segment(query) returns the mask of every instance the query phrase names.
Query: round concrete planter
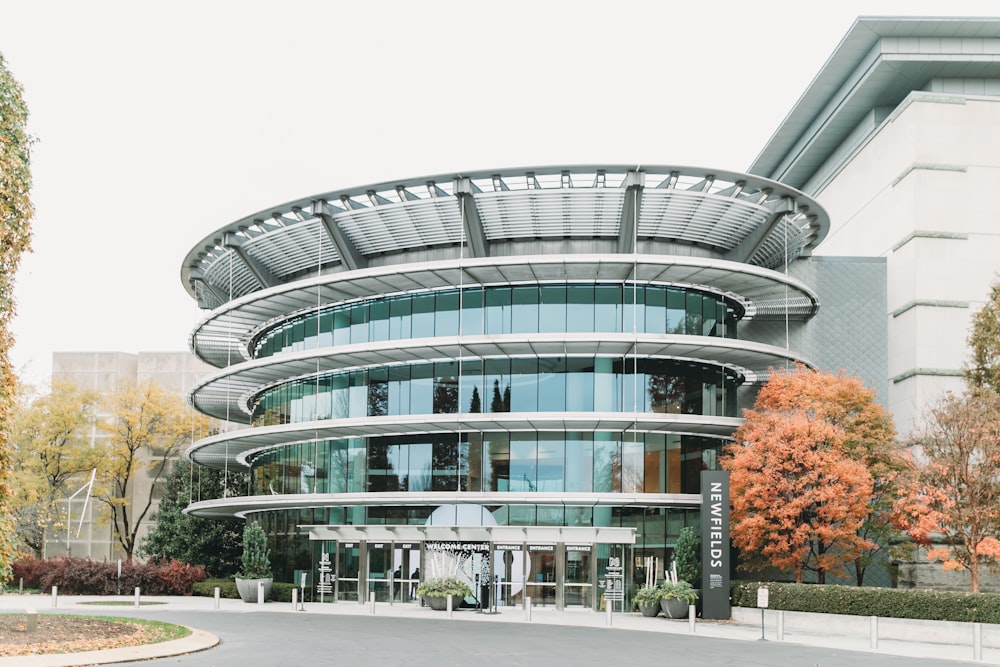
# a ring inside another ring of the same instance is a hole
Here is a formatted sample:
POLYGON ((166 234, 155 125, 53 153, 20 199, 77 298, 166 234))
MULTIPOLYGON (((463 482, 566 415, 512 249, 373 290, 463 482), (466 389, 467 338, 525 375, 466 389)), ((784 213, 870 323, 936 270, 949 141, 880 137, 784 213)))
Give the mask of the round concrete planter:
POLYGON ((246 579, 236 578, 235 580, 238 591, 242 600, 247 603, 256 603, 258 592, 258 582, 264 581, 263 593, 265 602, 270 596, 273 578, 257 579, 246 579))
POLYGON ((660 600, 661 609, 666 617, 674 619, 682 619, 687 617, 688 613, 688 600, 681 598, 665 598, 660 600))
POLYGON ((655 604, 651 605, 639 605, 639 609, 643 617, 655 617, 659 614, 661 610, 661 605, 659 601, 655 604))
POLYGON ((424 596, 424 601, 432 610, 443 611, 447 610, 447 602, 450 596, 452 603, 452 609, 458 609, 462 602, 463 598, 457 595, 452 595, 445 597, 432 597, 424 596))

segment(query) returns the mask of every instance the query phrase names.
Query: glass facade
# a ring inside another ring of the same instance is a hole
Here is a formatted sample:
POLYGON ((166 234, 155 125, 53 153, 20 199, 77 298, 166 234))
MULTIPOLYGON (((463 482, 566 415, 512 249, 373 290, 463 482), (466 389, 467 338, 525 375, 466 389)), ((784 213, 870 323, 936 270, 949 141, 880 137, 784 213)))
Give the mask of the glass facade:
POLYGON ((634 412, 690 414, 737 417, 736 390, 742 378, 724 366, 672 359, 561 357, 474 359, 382 367, 333 373, 292 381, 262 392, 252 401, 254 426, 367 416, 461 413, 534 412, 634 412))
MULTIPOLYGON (((316 441, 286 446, 261 453, 251 460, 251 495, 378 492, 556 492, 681 493, 698 494, 700 471, 715 470, 724 439, 665 433, 597 432, 500 432, 452 433, 316 441)), ((564 524, 568 515, 561 514, 557 525, 592 525, 593 517, 579 508, 574 523, 564 524)), ((519 524, 536 525, 535 514, 527 518, 519 508, 519 524)), ((400 516, 398 523, 421 522, 421 517, 400 516)))
POLYGON ((254 359, 285 352, 372 342, 462 335, 580 332, 617 332, 664 333, 735 338, 738 315, 733 303, 717 295, 688 288, 650 285, 635 287, 630 285, 596 283, 465 288, 367 300, 326 308, 293 318, 265 329, 250 345, 254 359))

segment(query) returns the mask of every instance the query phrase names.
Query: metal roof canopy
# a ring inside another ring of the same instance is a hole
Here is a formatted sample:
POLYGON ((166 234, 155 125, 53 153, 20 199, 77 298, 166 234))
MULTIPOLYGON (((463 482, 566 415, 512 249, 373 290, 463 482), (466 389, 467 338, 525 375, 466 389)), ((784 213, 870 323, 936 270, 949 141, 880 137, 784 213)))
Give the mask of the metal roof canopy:
POLYGON ((373 542, 415 542, 422 541, 459 542, 610 544, 635 544, 635 528, 626 527, 548 526, 454 526, 432 525, 300 525, 299 528, 308 531, 310 540, 366 541, 373 542))

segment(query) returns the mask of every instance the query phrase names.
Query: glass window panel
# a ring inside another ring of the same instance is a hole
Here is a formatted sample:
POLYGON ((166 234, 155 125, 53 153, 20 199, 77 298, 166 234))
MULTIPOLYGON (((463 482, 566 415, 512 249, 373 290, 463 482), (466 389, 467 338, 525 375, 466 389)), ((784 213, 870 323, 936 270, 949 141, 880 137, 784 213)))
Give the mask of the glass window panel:
POLYGON ((570 492, 590 492, 594 490, 594 445, 592 433, 568 432, 566 436, 565 491, 570 492))
MULTIPOLYGON (((595 360, 591 358, 571 358, 566 359, 565 392, 566 399, 565 410, 573 412, 588 412, 593 411, 594 407, 595 360)), ((546 389, 540 387, 540 398, 545 396, 546 389)))
POLYGON ((511 394, 510 359, 486 359, 485 364, 484 390, 490 394, 483 397, 484 412, 510 412, 511 394))
POLYGON ((388 414, 393 415, 402 415, 409 414, 411 389, 410 382, 410 366, 399 366, 388 368, 389 392, 388 414))
POLYGON ((434 318, 435 294, 423 294, 412 297, 413 307, 411 329, 411 335, 413 338, 434 337, 434 318))
POLYGON ((690 335, 700 335, 702 322, 702 301, 700 295, 691 291, 686 297, 686 333, 690 335))
POLYGON ((481 288, 466 289, 462 292, 461 317, 461 333, 468 335, 479 335, 484 333, 484 312, 483 308, 484 298, 484 290, 481 288))
POLYGON ((563 492, 565 488, 566 458, 566 445, 563 433, 538 433, 538 442, 537 490, 543 492, 563 492))
POLYGON ((365 382, 365 375, 363 371, 355 371, 350 373, 349 378, 349 417, 362 417, 367 416, 368 404, 368 397, 367 388, 365 382))
POLYGON ((508 403, 512 412, 535 412, 538 408, 538 359, 532 358, 528 359, 512 359, 511 364, 511 374, 510 397, 508 403))
POLYGON ((376 368, 368 371, 368 416, 380 416, 389 414, 389 380, 387 368, 376 368))
MULTIPOLYGON (((567 409, 566 399, 567 389, 566 360, 563 356, 553 358, 542 358, 538 360, 537 388, 534 390, 538 398, 537 410, 544 412, 561 412, 567 409)), ((518 389, 515 393, 514 404, 516 405, 521 392, 521 382, 519 377, 517 384, 518 389)))
POLYGON ((367 343, 368 335, 368 310, 367 303, 357 303, 352 306, 350 310, 351 324, 351 330, 350 339, 352 344, 367 343))
POLYGON ((615 359, 604 357, 598 357, 593 360, 594 366, 593 389, 593 411, 617 411, 621 409, 621 375, 615 373, 615 359))
POLYGON ((318 344, 319 347, 330 347, 333 343, 333 339, 334 317, 332 311, 324 311, 320 317, 320 334, 318 344))
MULTIPOLYGON (((595 285, 570 285, 566 287, 567 303, 567 327, 575 332, 590 332, 595 331, 595 285)), ((615 313, 611 313, 612 318, 615 313)))
POLYGON ((703 295, 702 300, 702 317, 701 334, 707 336, 713 336, 717 335, 716 328, 717 318, 716 320, 717 301, 712 297, 707 295, 703 295))
POLYGON ((437 442, 433 444, 432 471, 432 491, 458 491, 459 447, 456 441, 450 442, 437 442))
POLYGON ((644 447, 643 442, 634 440, 638 434, 626 433, 622 443, 622 493, 640 493, 643 489, 643 479, 644 471, 643 467, 644 447))
POLYGON ((560 526, 565 525, 565 509, 561 506, 557 506, 543 505, 541 506, 536 506, 536 525, 543 526, 560 526))
POLYGON ((547 285, 540 288, 541 299, 538 332, 567 332, 566 313, 566 285, 547 285))
POLYGON ((437 414, 446 413, 455 413, 459 412, 458 377, 458 362, 439 362, 434 365, 433 412, 437 414))
POLYGON ((347 481, 348 487, 347 492, 363 492, 366 487, 366 469, 367 449, 365 441, 360 438, 351 438, 349 441, 347 454, 348 462, 347 469, 348 477, 347 481))
POLYGON ((669 288, 667 292, 667 332, 677 334, 693 333, 686 329, 685 291, 677 288, 669 288))
POLYGON ((510 491, 531 492, 537 491, 537 443, 534 439, 534 434, 512 433, 510 447, 510 491))
POLYGON ((484 433, 483 438, 484 453, 483 466, 483 477, 484 491, 510 491, 510 452, 509 435, 505 433, 484 433))
POLYGON ((300 320, 293 325, 292 330, 292 350, 300 350, 304 349, 305 329, 305 322, 300 320))
MULTIPOLYGON (((621 285, 596 285, 594 289, 594 331, 603 332, 622 332, 623 312, 622 304, 623 292, 621 285)), ((631 330, 631 322, 629 322, 629 330, 631 330)), ((570 322, 574 321, 571 317, 570 322)))
POLYGON ((625 285, 623 289, 623 332, 645 332, 645 288, 640 286, 630 285, 625 285))
POLYGON ((593 517, 594 513, 592 507, 565 506, 565 525, 570 526, 594 526, 593 517))
POLYGON ((668 465, 665 436, 658 433, 646 433, 645 438, 644 483, 644 493, 666 493, 666 484, 668 465))
POLYGON ((616 492, 621 490, 620 476, 621 470, 620 445, 615 434, 606 432, 595 432, 594 437, 594 492, 616 492))
POLYGON ((459 294, 456 290, 451 292, 441 292, 437 294, 435 307, 436 311, 435 316, 435 334, 438 336, 454 336, 459 334, 459 294))
POLYGON ((384 341, 389 339, 389 303, 383 300, 371 303, 369 307, 369 316, 370 320, 369 325, 370 331, 369 336, 369 340, 374 341, 384 341))
POLYGON ((334 326, 333 337, 334 345, 338 346, 345 345, 350 343, 351 328, 351 323, 350 319, 351 315, 350 308, 337 308, 333 314, 333 322, 334 326))
POLYGON ((647 287, 646 292, 646 305, 645 314, 646 332, 651 333, 666 333, 667 309, 666 311, 667 302, 665 289, 661 287, 647 287))
POLYGON ((486 293, 486 320, 485 325, 487 334, 502 334, 511 332, 511 293, 510 288, 489 288, 486 293))
POLYGON ((332 418, 346 418, 350 416, 350 400, 349 375, 344 373, 331 376, 330 380, 331 404, 332 418))
POLYGON ((411 375, 410 390, 411 390, 409 414, 431 414, 433 410, 433 397, 434 385, 432 363, 410 367, 411 375))
POLYGON ((483 373, 483 365, 481 360, 462 360, 461 365, 459 412, 478 413, 484 412, 483 373))
POLYGON ((508 525, 531 526, 536 525, 535 520, 535 508, 533 505, 529 506, 519 505, 513 505, 508 507, 508 525))
MULTIPOLYGON (((470 433, 463 436, 467 439, 463 444, 462 457, 462 465, 464 465, 464 482, 461 490, 466 491, 479 492, 484 490, 483 481, 483 439, 481 433, 470 433)), ((463 476, 463 472, 461 468, 459 474, 463 476)))
POLYGON ((316 420, 326 420, 332 418, 332 403, 331 380, 330 376, 322 376, 317 379, 316 412, 316 420))
POLYGON ((410 296, 393 298, 389 303, 390 311, 390 319, 389 340, 396 340, 407 339, 411 337, 411 327, 412 301, 410 296))
POLYGON ((413 443, 408 445, 409 453, 409 464, 408 491, 428 491, 432 489, 433 451, 431 443, 413 443))
POLYGON ((516 333, 533 333, 538 332, 539 308, 539 291, 537 286, 520 286, 512 288, 512 301, 511 332, 516 333))

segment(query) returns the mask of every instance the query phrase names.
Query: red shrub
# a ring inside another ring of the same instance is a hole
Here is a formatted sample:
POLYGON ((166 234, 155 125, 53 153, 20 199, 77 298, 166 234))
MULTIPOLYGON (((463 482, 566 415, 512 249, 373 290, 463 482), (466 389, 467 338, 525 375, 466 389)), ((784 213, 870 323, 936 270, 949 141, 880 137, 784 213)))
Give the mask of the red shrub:
POLYGON ((45 592, 56 586, 61 594, 108 595, 120 594, 131 595, 137 586, 143 595, 192 595, 192 584, 207 579, 207 572, 203 566, 192 566, 175 561, 164 564, 132 562, 122 562, 120 579, 117 562, 95 561, 83 558, 58 557, 46 560, 27 559, 14 563, 15 581, 23 576, 25 587, 38 588, 45 592))

